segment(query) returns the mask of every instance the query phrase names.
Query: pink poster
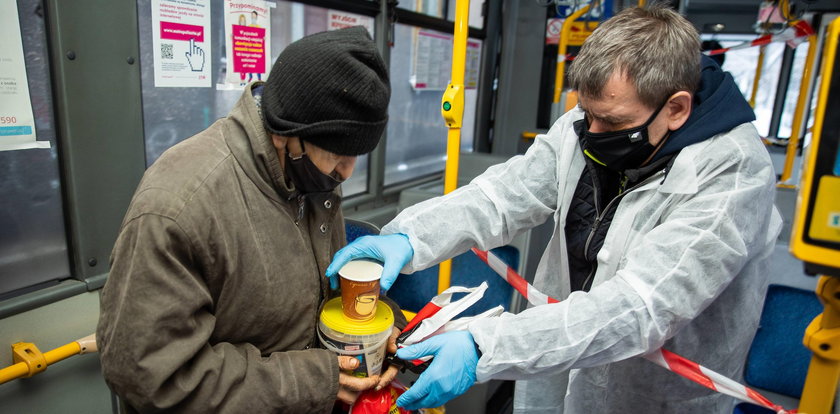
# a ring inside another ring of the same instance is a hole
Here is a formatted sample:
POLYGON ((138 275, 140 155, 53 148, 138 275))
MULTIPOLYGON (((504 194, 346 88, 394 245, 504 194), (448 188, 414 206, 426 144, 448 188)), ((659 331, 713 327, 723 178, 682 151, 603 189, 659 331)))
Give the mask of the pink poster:
POLYGON ((217 89, 234 90, 239 90, 248 83, 265 80, 271 63, 271 57, 270 4, 263 0, 225 0, 225 26, 227 71, 223 84, 217 84, 217 89))
POLYGON ((233 44, 232 53, 234 72, 241 73, 264 73, 266 68, 265 29, 256 27, 251 27, 239 25, 232 25, 232 40, 233 44))

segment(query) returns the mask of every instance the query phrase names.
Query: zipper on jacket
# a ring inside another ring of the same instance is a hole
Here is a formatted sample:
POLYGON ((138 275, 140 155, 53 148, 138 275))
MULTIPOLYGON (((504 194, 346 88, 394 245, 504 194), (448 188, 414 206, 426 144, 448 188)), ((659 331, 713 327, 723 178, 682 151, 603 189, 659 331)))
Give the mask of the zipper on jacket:
POLYGON ((600 191, 598 183, 597 171, 593 168, 590 172, 590 177, 592 181, 593 189, 593 197, 596 214, 596 217, 600 215, 600 207, 599 205, 600 191))
MULTIPOLYGON (((588 248, 594 233, 598 227, 601 219, 601 213, 599 204, 600 190, 598 186, 598 180, 597 173, 593 167, 589 174, 592 181, 593 191, 593 197, 596 217, 586 241, 584 251, 584 260, 588 261, 587 256, 588 248)), ((587 292, 586 286, 592 277, 596 269, 594 263, 590 263, 590 270, 580 289, 587 292)))
MULTIPOLYGON (((619 194, 610 201, 602 212, 598 212, 597 205, 597 196, 595 197, 596 201, 596 212, 598 215, 595 220, 586 241, 584 248, 584 258, 588 257, 588 252, 590 244, 602 221, 613 204, 627 194, 641 186, 651 181, 659 175, 662 171, 656 173, 639 183, 633 186, 626 191, 620 191, 619 194)), ((592 282, 595 271, 595 266, 591 264, 591 269, 582 286, 582 291, 588 291, 588 287, 592 282)), ((627 184, 626 176, 622 181, 622 187, 627 184)))
POLYGON ((626 186, 629 180, 628 176, 622 173, 621 176, 619 190, 619 195, 623 194, 625 191, 626 186))

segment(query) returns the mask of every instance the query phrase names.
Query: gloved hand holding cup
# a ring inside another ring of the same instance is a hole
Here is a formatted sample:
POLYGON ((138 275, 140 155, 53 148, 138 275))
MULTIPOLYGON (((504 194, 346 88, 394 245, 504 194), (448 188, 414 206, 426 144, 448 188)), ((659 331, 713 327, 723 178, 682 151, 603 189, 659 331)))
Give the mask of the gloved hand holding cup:
POLYGON ((383 268, 380 286, 383 291, 387 291, 392 286, 400 271, 413 257, 413 249, 406 234, 392 234, 381 236, 364 236, 357 239, 337 252, 326 271, 326 277, 330 279, 331 289, 337 289, 339 284, 337 274, 344 265, 353 260, 360 259, 374 259, 383 263, 383 268))

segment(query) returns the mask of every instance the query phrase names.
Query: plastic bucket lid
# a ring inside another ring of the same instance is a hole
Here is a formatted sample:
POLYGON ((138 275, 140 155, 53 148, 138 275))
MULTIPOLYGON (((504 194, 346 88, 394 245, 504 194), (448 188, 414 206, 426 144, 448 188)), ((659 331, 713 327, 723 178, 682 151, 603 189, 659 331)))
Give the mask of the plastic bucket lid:
POLYGON ((385 332, 389 333, 394 323, 394 317, 393 312, 389 306, 381 301, 378 301, 374 317, 371 320, 362 322, 350 320, 344 317, 341 299, 339 296, 328 301, 324 306, 320 315, 320 322, 327 328, 338 333, 360 336, 375 335, 385 332))

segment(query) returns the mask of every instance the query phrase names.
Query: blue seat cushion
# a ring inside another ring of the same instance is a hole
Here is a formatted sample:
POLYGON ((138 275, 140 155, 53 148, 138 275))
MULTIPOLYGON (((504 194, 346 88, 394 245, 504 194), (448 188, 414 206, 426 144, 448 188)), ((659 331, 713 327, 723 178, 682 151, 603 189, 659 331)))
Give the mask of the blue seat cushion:
POLYGON ((744 377, 747 384, 773 392, 800 399, 812 353, 802 343, 805 330, 808 325, 823 309, 814 292, 781 285, 770 285, 767 294, 758 330, 751 346, 746 365, 744 377))
MULTIPOLYGON (((474 287, 480 285, 484 281, 488 282, 488 288, 481 300, 458 316, 473 316, 499 305, 504 306, 505 310, 509 310, 513 289, 505 280, 500 277, 485 263, 470 250, 453 258, 452 267, 451 285, 455 286, 474 287)), ((437 293, 439 266, 435 266, 409 275, 401 275, 388 292, 388 296, 397 302, 402 309, 416 312, 428 303, 437 293)), ((517 249, 511 246, 502 246, 491 251, 515 270, 519 261, 519 253, 517 249)), ((452 300, 457 300, 461 295, 456 295, 452 300)))
POLYGON ((345 220, 345 224, 346 238, 348 244, 354 241, 356 238, 368 235, 375 235, 379 233, 379 231, 374 225, 367 223, 348 220, 345 220))

